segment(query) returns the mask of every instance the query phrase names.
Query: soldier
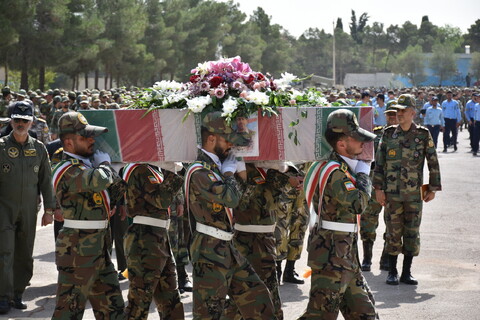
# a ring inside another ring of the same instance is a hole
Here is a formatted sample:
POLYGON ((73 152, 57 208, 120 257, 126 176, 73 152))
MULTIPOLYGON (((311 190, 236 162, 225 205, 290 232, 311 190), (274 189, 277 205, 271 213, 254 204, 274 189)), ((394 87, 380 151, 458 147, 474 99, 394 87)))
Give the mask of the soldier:
POLYGON ((0 100, 0 118, 8 117, 7 116, 7 108, 10 103, 12 100, 12 96, 10 88, 8 86, 4 86, 6 87, 2 88, 2 96, 0 100))
POLYGON ((415 115, 415 99, 410 95, 401 95, 396 106, 397 112, 398 125, 388 127, 382 137, 375 160, 376 162, 373 180, 377 200, 385 209, 387 252, 389 256, 389 272, 386 283, 393 285, 399 285, 397 266, 397 258, 400 253, 404 254, 403 268, 400 282, 416 285, 417 281, 411 274, 411 268, 413 257, 418 256, 420 249, 420 237, 419 230, 422 213, 422 198, 427 202, 434 199, 436 191, 441 190, 441 183, 439 166, 434 143, 428 129, 417 125, 413 122, 415 115), (423 170, 426 157, 430 174, 428 190, 421 196, 421 187, 423 180, 423 170))
MULTIPOLYGON (((274 200, 279 194, 279 189, 288 182, 288 177, 275 170, 265 170, 256 166, 252 163, 246 164, 246 182, 239 178, 239 182, 245 184, 245 190, 235 211, 235 228, 234 243, 239 252, 247 259, 269 290, 274 307, 277 319, 283 319, 283 312, 281 308, 281 303, 279 291, 279 282, 276 271, 276 256, 274 231, 275 229, 274 200)), ((242 319, 241 315, 233 303, 225 311, 224 319, 242 319)))
POLYGON ((124 304, 116 271, 108 253, 110 244, 108 228, 108 218, 111 213, 110 202, 117 203, 122 190, 113 194, 112 186, 121 186, 123 181, 111 167, 109 154, 99 151, 93 152, 95 137, 107 131, 107 128, 89 125, 82 113, 70 112, 63 115, 59 121, 59 133, 64 148, 63 161, 58 164, 53 172, 54 190, 63 212, 64 224, 57 238, 55 255, 57 268, 59 272, 56 305, 52 319, 82 319, 87 299, 90 300, 96 319, 124 319, 124 304))
POLYGON ((358 122, 353 112, 345 109, 340 109, 332 112, 328 117, 325 138, 333 149, 328 161, 316 162, 310 167, 305 184, 305 190, 308 206, 318 209, 317 222, 311 231, 308 249, 309 254, 308 263, 312 270, 310 297, 306 312, 298 319, 336 319, 340 310, 345 319, 375 319, 376 315, 373 298, 359 267, 357 244, 357 215, 361 214, 367 206, 371 190, 371 182, 369 176, 370 167, 368 163, 355 159, 363 151, 363 143, 374 139, 375 135, 359 127, 358 122), (318 186, 312 181, 319 181, 318 186))
POLYGON ((240 187, 233 174, 237 171, 237 163, 233 154, 228 153, 233 144, 246 145, 250 142, 226 124, 219 111, 205 116, 201 132, 202 147, 198 152, 197 161, 190 166, 186 173, 185 182, 186 203, 190 210, 190 222, 196 226, 191 247, 193 270, 193 319, 219 319, 224 311, 226 294, 232 298, 245 319, 276 319, 272 302, 267 288, 244 257, 238 252, 233 243, 233 217, 231 209, 237 206, 242 194, 240 187))
POLYGON ((34 122, 32 126, 32 130, 36 132, 37 139, 43 143, 46 144, 50 142, 51 141, 50 137, 49 128, 46 122, 47 121, 41 118, 37 117, 36 117, 34 122))
POLYGON ((32 255, 36 230, 38 195, 40 190, 43 197, 45 212, 42 218, 42 225, 51 224, 54 205, 52 190, 51 170, 47 152, 45 146, 37 140, 29 136, 28 131, 32 124, 33 118, 33 106, 26 102, 15 102, 10 110, 12 131, 9 135, 0 139, 0 162, 1 166, 0 179, 0 315, 8 312, 10 308, 10 300, 13 299, 13 307, 19 309, 26 309, 27 307, 22 301, 22 296, 33 274, 33 259, 32 255))
MULTIPOLYGON (((58 138, 59 126, 59 120, 61 116, 70 111, 68 105, 64 102, 69 100, 67 99, 69 98, 63 97, 66 99, 62 99, 59 103, 54 106, 57 107, 61 107, 55 111, 52 117, 52 119, 50 125, 51 135, 51 139, 54 140, 58 138)), ((56 100, 55 98, 54 101, 56 100)))
POLYGON ((124 243, 128 269, 128 277, 130 281, 128 297, 128 305, 125 311, 127 319, 147 319, 151 302, 155 301, 161 319, 184 319, 184 312, 177 286, 175 263, 173 259, 168 237, 169 209, 175 195, 182 186, 183 179, 172 172, 166 171, 165 176, 158 167, 148 164, 134 164, 126 165, 123 171, 123 179, 128 183, 127 194, 128 216, 133 219, 133 224, 128 228, 125 238, 124 243))
MULTIPOLYGON (((363 244, 363 252, 364 256, 361 267, 361 271, 371 271, 372 258, 373 254, 373 247, 376 237, 376 230, 378 227, 378 223, 379 215, 383 207, 376 201, 375 192, 376 191, 372 190, 371 197, 367 207, 361 217, 361 224, 360 233, 363 244)), ((374 133, 376 137, 374 141, 374 150, 377 150, 382 135, 386 128, 390 126, 398 124, 396 115, 397 111, 394 107, 397 103, 396 100, 390 100, 387 104, 387 109, 384 111, 386 118, 387 127, 380 126, 374 128, 374 133)), ((388 256, 386 253, 384 246, 380 262, 380 269, 383 270, 388 271, 388 256)), ((373 178, 373 173, 374 163, 372 163, 372 167, 371 178, 373 178)))

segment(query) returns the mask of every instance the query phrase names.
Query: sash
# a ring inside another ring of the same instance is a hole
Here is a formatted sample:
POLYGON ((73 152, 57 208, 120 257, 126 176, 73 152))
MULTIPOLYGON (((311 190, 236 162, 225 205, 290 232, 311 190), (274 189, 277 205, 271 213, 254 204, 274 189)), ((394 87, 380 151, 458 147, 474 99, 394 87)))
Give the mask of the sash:
MULTIPOLYGON (((190 180, 193 173, 199 170, 204 168, 203 164, 198 162, 194 162, 188 169, 185 175, 184 189, 185 187, 185 197, 187 205, 187 212, 191 212, 189 210, 189 194, 190 180)), ((233 229, 233 210, 224 206, 228 218, 231 226, 233 229)), ((213 171, 211 171, 215 176, 216 180, 223 181, 223 179, 217 174, 213 171)))
MULTIPOLYGON (((122 179, 128 183, 128 181, 134 169, 141 165, 140 163, 131 163, 127 165, 126 165, 123 171, 123 174, 122 179)), ((158 170, 147 164, 146 165, 147 167, 154 177, 161 183, 164 181, 164 177, 162 173, 158 170)))

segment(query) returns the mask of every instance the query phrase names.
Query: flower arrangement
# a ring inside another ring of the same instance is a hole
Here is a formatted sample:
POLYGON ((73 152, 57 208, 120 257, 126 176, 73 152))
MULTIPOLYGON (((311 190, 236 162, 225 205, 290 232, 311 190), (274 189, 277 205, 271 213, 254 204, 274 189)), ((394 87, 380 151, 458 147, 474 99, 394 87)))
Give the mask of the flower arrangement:
POLYGON ((297 106, 327 106, 327 101, 320 92, 312 89, 301 92, 291 87, 293 83, 301 80, 289 73, 283 73, 281 79, 274 79, 270 75, 254 71, 237 56, 237 57, 199 63, 197 67, 191 70, 191 75, 188 83, 180 83, 173 81, 163 81, 155 83, 152 88, 145 89, 139 93, 133 107, 148 109, 147 113, 153 110, 169 108, 188 109, 186 117, 191 113, 200 113, 204 111, 222 111, 222 115, 225 119, 229 123, 238 116, 247 116, 261 109, 263 114, 276 115, 278 107, 297 106))

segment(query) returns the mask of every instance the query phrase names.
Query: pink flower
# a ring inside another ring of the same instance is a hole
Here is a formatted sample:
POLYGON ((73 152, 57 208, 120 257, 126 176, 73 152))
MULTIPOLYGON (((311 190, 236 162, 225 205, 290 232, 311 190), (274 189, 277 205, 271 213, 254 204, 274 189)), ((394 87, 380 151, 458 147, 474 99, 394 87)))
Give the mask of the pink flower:
POLYGON ((296 105, 296 100, 295 99, 291 99, 290 101, 289 99, 289 104, 292 105, 296 105))
POLYGON ((201 81, 200 88, 203 91, 208 91, 210 89, 210 85, 207 81, 203 81, 202 83, 201 81))
POLYGON ((214 93, 216 97, 220 99, 224 97, 225 95, 225 90, 222 88, 218 88, 216 89, 215 89, 214 93))
POLYGON ((259 82, 257 82, 253 84, 253 90, 260 90, 262 87, 261 83, 259 82))
POLYGON ((246 99, 248 96, 248 92, 246 91, 242 91, 239 96, 242 98, 246 99))
POLYGON ((235 81, 231 83, 231 87, 236 90, 240 90, 242 87, 242 83, 238 81, 235 81))

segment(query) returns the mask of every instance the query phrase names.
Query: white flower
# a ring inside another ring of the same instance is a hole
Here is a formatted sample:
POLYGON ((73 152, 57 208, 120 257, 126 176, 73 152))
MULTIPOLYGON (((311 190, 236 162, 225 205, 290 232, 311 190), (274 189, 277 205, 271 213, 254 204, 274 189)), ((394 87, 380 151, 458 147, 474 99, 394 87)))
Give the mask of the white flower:
POLYGON ((282 78, 274 81, 277 86, 280 90, 284 90, 290 87, 292 81, 296 80, 297 78, 296 76, 290 73, 286 72, 281 74, 282 78))
POLYGON ((232 112, 236 110, 238 106, 238 103, 236 99, 231 97, 228 98, 228 99, 223 102, 223 112, 221 116, 224 117, 228 116, 232 114, 232 112))
POLYGON ((212 103, 212 100, 210 96, 202 96, 200 97, 196 97, 192 99, 186 99, 187 103, 188 109, 195 113, 199 113, 203 111, 203 110, 207 105, 212 103))
POLYGON ((249 101, 254 103, 258 105, 267 105, 269 102, 269 96, 263 92, 261 92, 257 90, 253 91, 250 91, 247 96, 246 99, 249 101))
POLYGON ((164 81, 157 82, 153 85, 153 89, 161 91, 178 91, 182 89, 183 84, 175 81, 170 81, 162 80, 164 81))
POLYGON ((205 62, 203 63, 198 63, 198 65, 196 69, 198 74, 201 75, 205 75, 209 73, 210 65, 210 63, 209 62, 205 62))
POLYGON ((300 96, 303 96, 303 93, 295 89, 293 89, 291 95, 292 98, 295 99, 300 96))
POLYGON ((143 99, 144 99, 144 101, 150 102, 152 99, 153 98, 152 95, 148 94, 146 94, 143 99))

